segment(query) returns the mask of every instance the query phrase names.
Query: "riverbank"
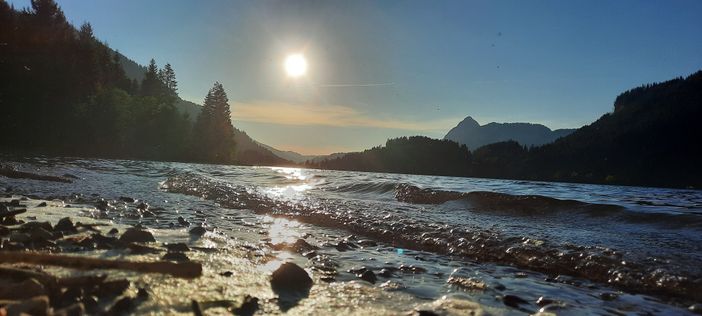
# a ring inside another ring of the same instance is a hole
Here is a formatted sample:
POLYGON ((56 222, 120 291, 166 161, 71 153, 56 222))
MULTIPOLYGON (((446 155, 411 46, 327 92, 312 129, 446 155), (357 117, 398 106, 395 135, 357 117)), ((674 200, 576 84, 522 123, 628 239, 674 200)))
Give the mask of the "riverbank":
MULTIPOLYGON (((231 310, 256 304, 258 314, 362 314, 407 315, 426 309, 443 316, 450 305, 460 313, 478 309, 490 315, 520 315, 525 313, 590 314, 625 313, 686 314, 700 305, 679 285, 696 279, 698 221, 693 213, 700 201, 695 191, 683 191, 602 187, 490 180, 341 172, 284 168, 244 167, 134 161, 29 158, 19 163, 6 162, 24 172, 65 177, 72 183, 0 177, 0 189, 8 200, 20 205, 9 210, 28 209, 16 218, 28 222, 50 222, 39 226, 53 235, 60 220, 69 216, 79 232, 52 240, 55 254, 134 262, 185 261, 202 264, 202 275, 194 279, 182 279, 168 275, 117 270, 79 271, 62 267, 48 268, 56 277, 106 273, 109 280, 125 278, 131 285, 120 295, 100 306, 106 312, 124 296, 136 300, 141 287, 150 297, 134 307, 137 314, 193 314, 193 299, 204 314, 231 314, 231 310), (155 240, 126 245, 117 242, 129 228, 150 233, 155 240), (637 283, 621 283, 640 272, 651 273, 651 280, 664 282, 645 288, 637 283), (613 283, 599 277, 608 265, 624 273, 613 283), (603 270, 601 274, 585 274, 580 267, 603 270), (275 273, 286 261, 296 265, 285 264, 284 273, 275 273), (285 282, 273 281, 275 275, 284 277, 285 282), (581 192, 600 192, 599 198, 581 192), (291 290, 285 284, 305 285, 291 290), (655 285, 667 292, 655 292, 655 285)), ((6 226, 14 231, 23 225, 6 226)))

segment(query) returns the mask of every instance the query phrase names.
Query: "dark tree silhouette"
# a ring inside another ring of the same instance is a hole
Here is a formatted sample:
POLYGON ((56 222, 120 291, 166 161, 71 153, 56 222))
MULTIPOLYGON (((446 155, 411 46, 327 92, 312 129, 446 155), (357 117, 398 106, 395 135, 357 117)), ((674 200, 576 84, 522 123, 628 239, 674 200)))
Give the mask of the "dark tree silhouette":
POLYGON ((203 108, 198 117, 194 127, 192 149, 192 156, 199 161, 214 163, 223 163, 232 161, 234 158, 234 131, 231 121, 230 107, 228 103, 228 98, 222 85, 217 81, 209 91, 204 101, 203 108))

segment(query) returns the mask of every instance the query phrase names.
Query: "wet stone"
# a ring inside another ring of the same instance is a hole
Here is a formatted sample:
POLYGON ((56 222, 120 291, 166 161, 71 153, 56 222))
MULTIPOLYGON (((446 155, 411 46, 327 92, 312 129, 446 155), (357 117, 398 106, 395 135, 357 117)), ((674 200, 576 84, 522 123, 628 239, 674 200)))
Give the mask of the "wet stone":
POLYGON ((77 230, 75 226, 69 217, 65 217, 61 219, 60 219, 54 228, 55 230, 67 233, 77 233, 77 230))
POLYGON ((190 226, 190 222, 189 222, 186 220, 181 216, 180 215, 177 219, 179 225, 182 226, 186 226, 184 227, 190 226))
POLYGON ((124 202, 130 203, 134 203, 135 201, 136 200, 130 197, 123 196, 118 199, 124 202))
POLYGON ((167 252, 162 258, 162 260, 174 261, 179 262, 189 261, 190 260, 187 256, 187 255, 182 252, 167 252))
POLYGON ((221 276, 227 277, 231 277, 234 273, 231 271, 226 271, 218 274, 221 276))
POLYGON ((393 277, 393 273, 391 269, 384 268, 380 270, 379 275, 383 277, 388 278, 393 277))
POLYGON ((504 304, 511 307, 518 308, 520 304, 528 304, 528 301, 525 300, 518 296, 514 295, 505 295, 502 299, 504 304))
POLYGON ((119 233, 119 230, 116 228, 112 228, 112 230, 111 228, 109 232, 108 230, 108 234, 111 235, 115 235, 119 233))
POLYGON ((255 297, 249 296, 251 295, 246 295, 242 303, 239 307, 235 308, 232 310, 235 315, 246 316, 250 316, 254 314, 259 308, 259 299, 255 297))
POLYGON ((542 296, 537 299, 536 304, 541 307, 554 303, 555 301, 551 299, 546 298, 542 296))
POLYGON ((192 235, 199 236, 200 236, 204 235, 207 231, 204 227, 200 226, 198 226, 193 228, 188 232, 192 235))
POLYGON ((601 299, 606 301, 610 301, 614 300, 618 298, 618 294, 610 292, 604 292, 606 293, 601 293, 600 296, 601 299))
POLYGON ((302 291, 300 292, 308 291, 314 283, 306 271, 294 263, 286 262, 281 265, 278 269, 273 272, 271 279, 271 284, 274 291, 302 291))
POLYGON ((371 283, 374 284, 376 283, 377 279, 376 275, 371 271, 370 270, 366 270, 366 271, 358 275, 358 276, 360 279, 371 283))
POLYGON ((151 233, 145 230, 134 228, 129 228, 120 236, 119 241, 127 243, 132 242, 155 242, 155 239, 151 233))
POLYGON ((46 202, 42 202, 38 204, 37 207, 46 207, 47 205, 47 203, 46 202))
POLYGON ((190 251, 190 248, 184 243, 168 243, 170 244, 166 244, 162 245, 169 251, 176 252, 185 252, 190 251))

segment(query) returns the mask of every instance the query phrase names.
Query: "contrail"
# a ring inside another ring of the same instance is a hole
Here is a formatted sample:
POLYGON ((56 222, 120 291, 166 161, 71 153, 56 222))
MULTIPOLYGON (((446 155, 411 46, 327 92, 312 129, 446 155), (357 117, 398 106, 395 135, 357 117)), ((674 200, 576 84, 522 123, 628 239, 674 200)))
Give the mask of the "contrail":
POLYGON ((379 83, 359 84, 324 84, 318 85, 319 87, 326 88, 335 88, 354 87, 373 87, 388 86, 392 86, 396 84, 392 82, 389 83, 379 83))

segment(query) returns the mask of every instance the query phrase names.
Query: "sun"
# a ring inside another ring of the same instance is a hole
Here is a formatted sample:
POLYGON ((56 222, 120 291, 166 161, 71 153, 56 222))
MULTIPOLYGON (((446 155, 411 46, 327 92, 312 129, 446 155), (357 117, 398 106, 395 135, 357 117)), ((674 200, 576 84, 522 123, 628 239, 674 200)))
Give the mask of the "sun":
POLYGON ((286 57, 284 63, 284 67, 286 74, 290 77, 295 78, 303 76, 307 73, 308 64, 306 59, 304 55, 297 53, 295 54, 291 54, 286 57))

